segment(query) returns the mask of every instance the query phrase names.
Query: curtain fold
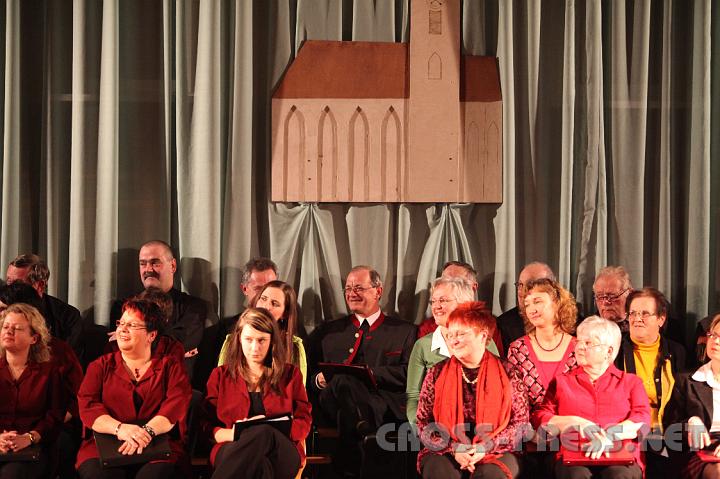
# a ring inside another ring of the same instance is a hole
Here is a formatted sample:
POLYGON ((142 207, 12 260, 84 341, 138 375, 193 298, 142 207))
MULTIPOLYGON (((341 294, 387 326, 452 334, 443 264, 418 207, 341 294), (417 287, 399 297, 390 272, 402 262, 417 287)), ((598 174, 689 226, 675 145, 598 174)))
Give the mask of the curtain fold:
POLYGON ((712 130, 718 119, 710 89, 719 67, 712 48, 718 20, 711 1, 603 0, 462 1, 462 47, 465 54, 497 56, 503 97, 503 204, 494 205, 444 204, 278 204, 270 202, 271 95, 304 40, 407 41, 409 0, 313 0, 145 2, 141 0, 72 1, 71 9, 45 0, 4 0, 0 9, 3 149, 1 159, 0 260, 5 264, 20 252, 35 251, 46 257, 51 270, 50 293, 67 299, 98 323, 106 324, 111 300, 140 290, 136 256, 141 243, 157 237, 173 244, 179 259, 178 287, 209 300, 223 317, 237 313, 244 300, 239 289, 242 265, 252 256, 267 255, 279 263, 280 277, 297 287, 306 330, 345 312, 342 278, 354 264, 367 263, 379 270, 385 283, 383 308, 417 323, 427 314, 427 286, 447 259, 471 261, 479 272, 480 294, 496 314, 515 306, 514 280, 525 262, 547 261, 590 314, 593 310, 591 285, 598 269, 608 264, 624 264, 636 286, 655 284, 669 296, 689 338, 695 322, 718 306, 720 267, 714 245, 717 237, 718 169, 713 167, 712 130))

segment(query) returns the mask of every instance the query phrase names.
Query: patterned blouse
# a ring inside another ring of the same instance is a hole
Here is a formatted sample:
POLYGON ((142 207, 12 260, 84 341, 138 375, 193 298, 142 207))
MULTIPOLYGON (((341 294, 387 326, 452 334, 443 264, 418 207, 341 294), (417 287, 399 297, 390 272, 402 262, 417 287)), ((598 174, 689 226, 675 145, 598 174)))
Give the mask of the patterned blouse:
MULTIPOLYGON (((417 426, 420 439, 423 444, 423 448, 418 455, 417 463, 418 471, 421 472, 421 461, 427 454, 452 455, 457 442, 443 434, 436 433, 437 429, 433 427, 427 427, 434 424, 433 408, 435 401, 435 384, 448 359, 430 368, 424 379, 419 399, 417 413, 417 426)), ((510 420, 507 427, 492 439, 492 448, 487 453, 500 454, 511 451, 521 451, 520 445, 529 428, 529 413, 525 397, 526 393, 524 385, 518 376, 508 373, 512 390, 511 411, 510 420)), ((463 413, 465 423, 475 426, 475 403, 476 385, 463 382, 463 413)), ((477 377, 477 370, 463 369, 468 379, 472 380, 477 377)), ((506 371, 509 366, 503 361, 506 371)))
MULTIPOLYGON (((525 335, 510 344, 508 351, 508 361, 510 370, 521 378, 526 390, 530 410, 533 411, 543 400, 550 382, 554 377, 547 377, 545 369, 537 366, 540 362, 531 344, 530 336, 525 335)), ((555 373, 557 375, 573 370, 577 367, 574 350, 576 339, 572 338, 555 373)))

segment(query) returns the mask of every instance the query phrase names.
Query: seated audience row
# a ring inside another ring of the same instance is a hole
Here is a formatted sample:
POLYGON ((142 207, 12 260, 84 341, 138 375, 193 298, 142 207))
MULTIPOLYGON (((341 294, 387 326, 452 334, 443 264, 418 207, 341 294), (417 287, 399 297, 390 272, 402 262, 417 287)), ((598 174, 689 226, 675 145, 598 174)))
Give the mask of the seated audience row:
MULTIPOLYGON (((424 447, 418 457, 418 471, 425 477, 516 477, 522 469, 532 424, 538 432, 533 442, 539 450, 546 435, 579 430, 580 442, 589 442, 588 456, 598 459, 613 440, 639 444, 651 430, 661 447, 640 455, 640 448, 632 449, 633 464, 598 468, 570 464, 549 453, 538 466, 557 477, 643 477, 660 477, 677 464, 692 477, 716 477, 719 469, 697 461, 687 450, 663 451, 662 435, 675 423, 693 426, 683 436, 690 446, 710 446, 716 432, 712 412, 684 409, 699 390, 698 381, 713 389, 714 357, 720 350, 713 321, 708 342, 709 362, 689 379, 681 374, 686 360, 681 346, 663 335, 669 310, 663 294, 651 288, 635 291, 617 278, 622 268, 603 269, 595 281, 597 308, 611 319, 592 317, 581 322, 574 338, 578 310, 573 296, 551 278, 526 279, 517 289, 524 334, 507 344, 507 362, 496 322, 482 302, 474 302, 473 285, 460 275, 437 278, 431 287, 431 309, 436 330, 416 341, 416 327, 382 313, 379 302, 384 289, 379 274, 367 265, 353 268, 346 279, 345 296, 351 316, 318 326, 308 340, 308 361, 298 332, 297 296, 290 285, 276 280, 252 288, 250 306, 226 334, 205 342, 207 311, 171 288, 177 264, 167 243, 154 241, 142 246, 140 266, 145 291, 124 302, 106 353, 90 364, 84 377, 73 349, 50 333, 46 309, 36 288, 17 282, 0 290, 0 299, 10 306, 0 317, 4 363, 0 362, 0 379, 7 381, 5 392, 8 422, 0 436, 0 454, 39 450, 37 462, 0 461, 0 477, 20 473, 40 477, 61 472, 70 454, 81 477, 105 477, 108 473, 96 444, 105 435, 114 438, 119 454, 141 459, 158 445, 167 444, 167 455, 116 466, 133 478, 189 473, 187 416, 191 408, 191 378, 199 379, 192 359, 222 338, 224 343, 219 361, 202 387, 204 399, 198 408, 206 438, 211 441, 214 476, 294 477, 304 465, 304 442, 312 422, 306 382, 315 405, 315 422, 338 427, 340 442, 332 466, 349 476, 363 468, 363 441, 383 424, 417 420, 417 431, 424 447), (285 433, 267 423, 244 428, 235 422, 291 414, 291 426, 285 433), (28 374, 37 371, 47 376, 22 386, 28 374), (184 344, 202 316, 201 335, 184 344), (44 346, 47 355, 30 353, 44 346)), ((553 272, 536 262, 528 271, 545 277, 553 272)), ((444 269, 462 268, 462 263, 453 262, 444 269)))

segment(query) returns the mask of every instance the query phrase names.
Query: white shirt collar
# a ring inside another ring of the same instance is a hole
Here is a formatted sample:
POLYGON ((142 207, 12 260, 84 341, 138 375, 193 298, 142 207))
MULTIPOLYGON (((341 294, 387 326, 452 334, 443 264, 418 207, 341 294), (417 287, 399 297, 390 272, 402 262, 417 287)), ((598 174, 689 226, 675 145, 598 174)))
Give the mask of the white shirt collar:
POLYGON ((438 350, 438 354, 446 357, 450 357, 449 349, 443 336, 442 335, 440 326, 434 330, 432 336, 431 347, 431 351, 438 350))
POLYGON ((716 381, 712 371, 711 365, 710 361, 702 366, 692 375, 692 379, 702 382, 706 382, 708 385, 714 389, 720 389, 720 384, 716 381))
POLYGON ((355 315, 361 326, 364 320, 366 320, 371 327, 380 316, 381 315, 381 311, 379 308, 378 311, 377 311, 368 317, 364 318, 356 313, 355 315))

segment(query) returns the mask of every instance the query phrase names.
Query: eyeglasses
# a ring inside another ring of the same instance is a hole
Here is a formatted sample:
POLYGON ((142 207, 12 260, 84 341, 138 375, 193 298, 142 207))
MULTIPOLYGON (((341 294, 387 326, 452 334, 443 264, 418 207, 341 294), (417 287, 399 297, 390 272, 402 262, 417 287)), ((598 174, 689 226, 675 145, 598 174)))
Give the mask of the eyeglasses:
POLYGON ((595 295, 595 299, 599 302, 612 303, 616 301, 624 294, 630 289, 627 288, 615 294, 610 293, 595 295))
POLYGON ((595 344, 590 341, 586 340, 577 340, 575 347, 576 349, 579 348, 589 349, 601 346, 607 346, 606 344, 602 344, 602 343, 595 344))
POLYGON ((523 289, 525 288, 525 284, 521 282, 515 282, 514 285, 517 291, 518 290, 523 289))
POLYGON ((368 290, 373 289, 373 286, 365 286, 355 285, 353 286, 346 286, 344 289, 345 294, 349 294, 353 293, 355 294, 359 294, 363 293, 368 290))
POLYGON ((446 336, 446 339, 452 341, 452 340, 456 340, 461 341, 465 339, 470 335, 474 333, 472 329, 467 329, 465 330, 453 332, 448 332, 446 336))
POLYGON ((147 329, 147 327, 141 323, 130 322, 126 322, 119 320, 117 320, 115 324, 117 328, 126 328, 130 330, 138 330, 147 329))
POLYGON ((716 341, 720 340, 720 335, 717 334, 713 332, 710 331, 706 333, 706 334, 708 341, 716 341))
POLYGON ((636 311, 632 310, 627 313, 627 317, 628 319, 637 318, 644 320, 646 320, 653 316, 656 316, 656 313, 652 313, 648 311, 636 311))
POLYGON ((434 299, 430 299, 429 303, 432 308, 436 305, 442 307, 449 303, 458 301, 456 299, 452 299, 441 297, 442 298, 434 299))

